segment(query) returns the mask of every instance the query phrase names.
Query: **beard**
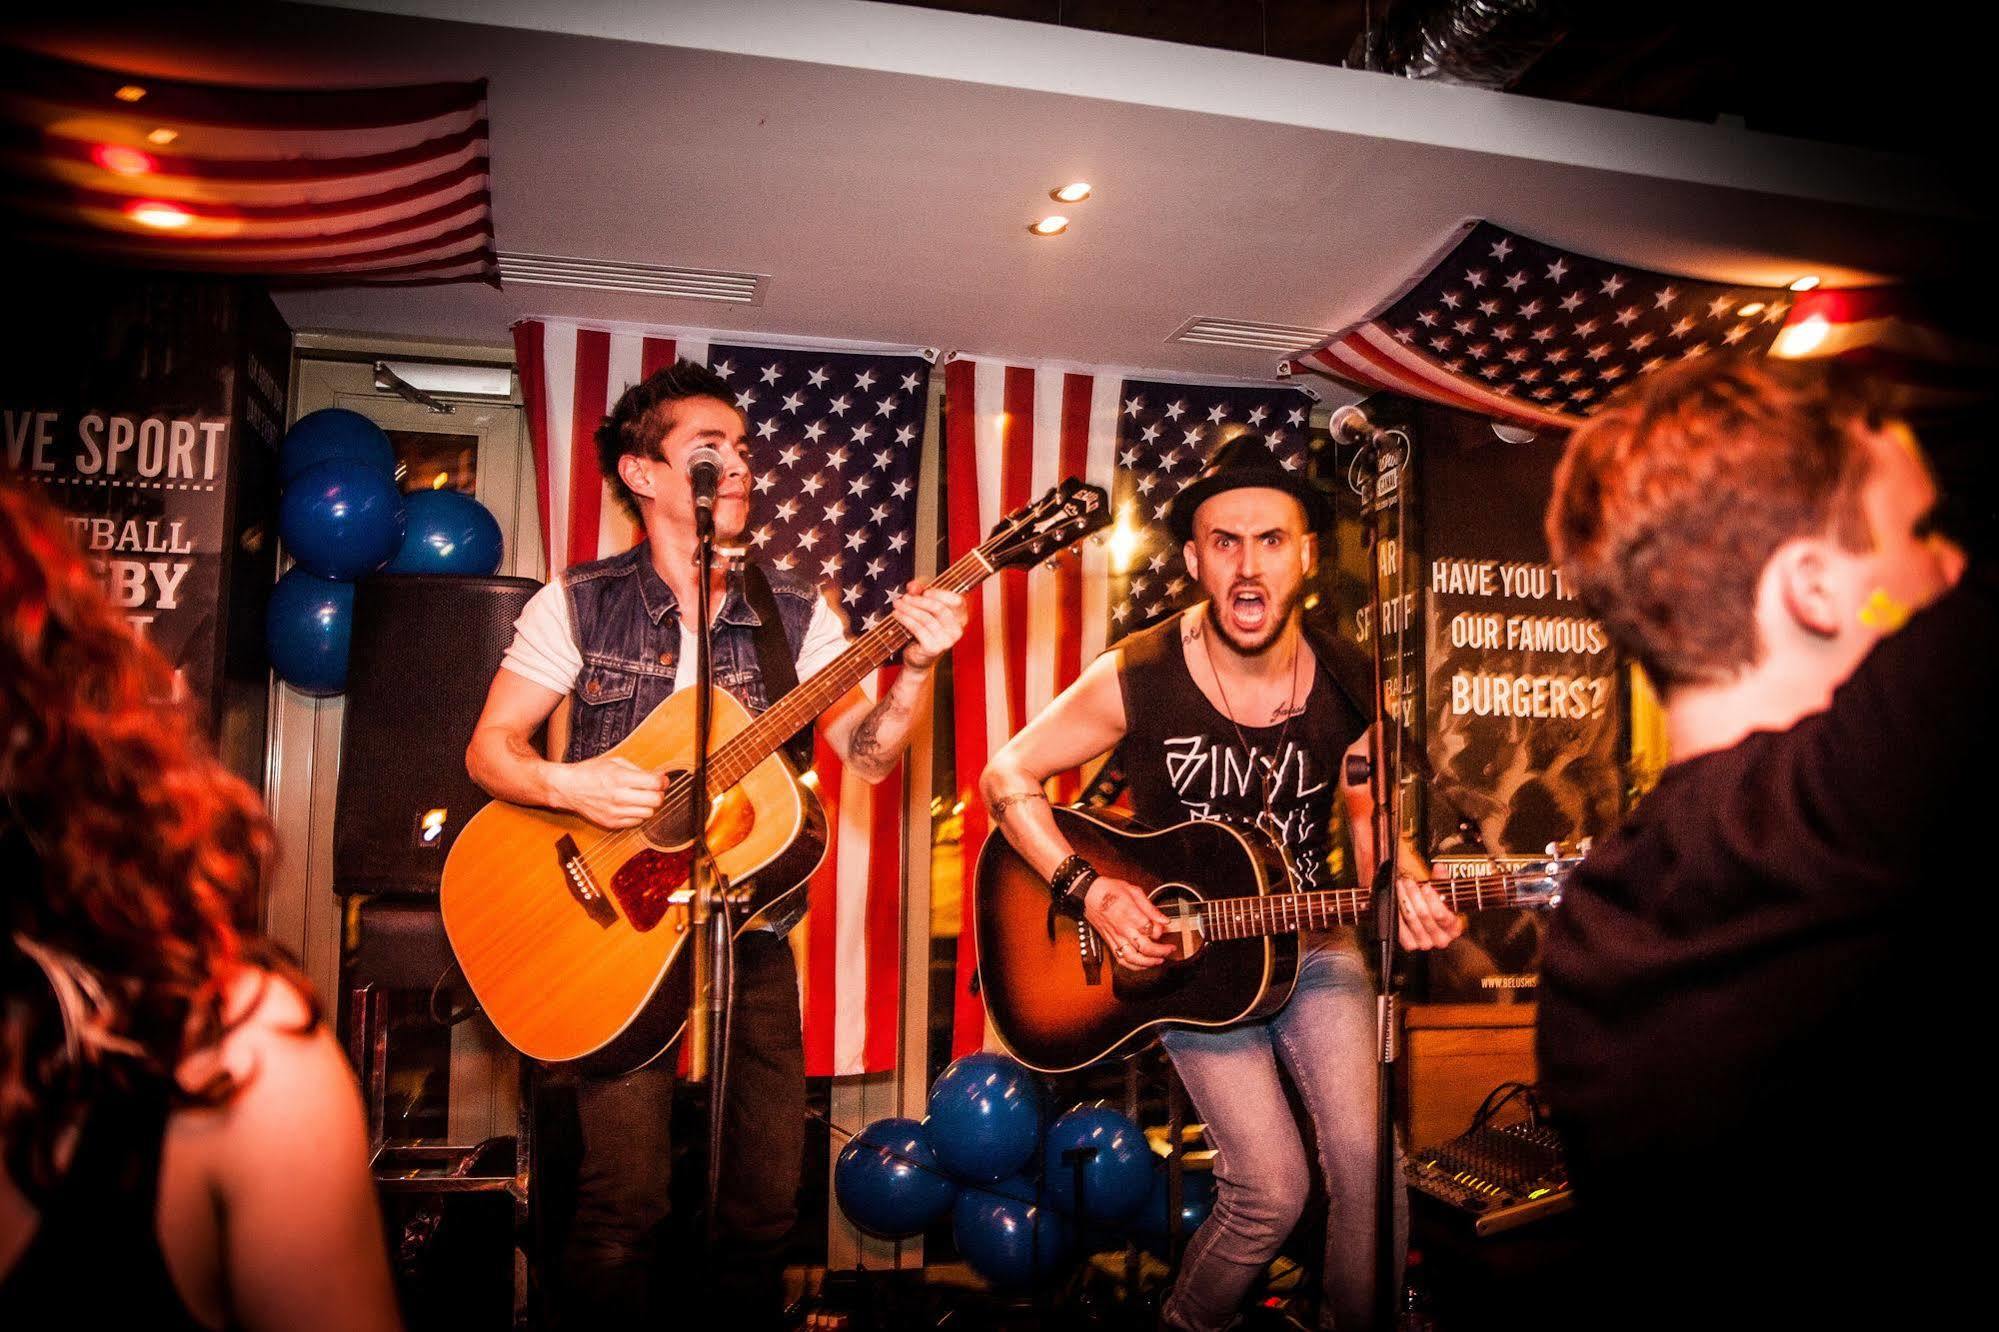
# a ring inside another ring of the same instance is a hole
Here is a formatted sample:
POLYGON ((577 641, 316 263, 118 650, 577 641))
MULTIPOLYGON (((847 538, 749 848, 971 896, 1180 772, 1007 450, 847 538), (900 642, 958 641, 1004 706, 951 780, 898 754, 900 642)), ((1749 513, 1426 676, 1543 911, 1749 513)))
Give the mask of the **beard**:
MULTIPOLYGON (((1302 587, 1295 587, 1282 600, 1273 600, 1267 588, 1252 584, 1244 586, 1258 592, 1265 598, 1264 617, 1261 624, 1245 631, 1232 622, 1232 616, 1223 613, 1224 598, 1210 596, 1206 616, 1210 626, 1235 652, 1244 657, 1258 657, 1270 650, 1294 615, 1302 593, 1302 587)), ((1230 590, 1226 602, 1232 605, 1240 588, 1230 590)))

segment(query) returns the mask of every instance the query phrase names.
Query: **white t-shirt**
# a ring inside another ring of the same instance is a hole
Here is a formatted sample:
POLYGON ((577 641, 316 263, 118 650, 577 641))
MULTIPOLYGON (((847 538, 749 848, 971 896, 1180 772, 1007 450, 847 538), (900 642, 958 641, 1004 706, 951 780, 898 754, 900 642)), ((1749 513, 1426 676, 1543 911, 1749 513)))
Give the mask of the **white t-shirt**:
MULTIPOLYGON (((502 661, 503 668, 565 696, 573 690, 583 668, 581 652, 571 626, 567 597, 559 579, 546 584, 532 597, 515 622, 515 636, 502 661)), ((833 661, 849 643, 841 618, 822 596, 815 604, 795 666, 801 684, 833 661)), ((697 644, 688 617, 680 618, 680 641, 673 689, 675 693, 695 683, 697 644)))

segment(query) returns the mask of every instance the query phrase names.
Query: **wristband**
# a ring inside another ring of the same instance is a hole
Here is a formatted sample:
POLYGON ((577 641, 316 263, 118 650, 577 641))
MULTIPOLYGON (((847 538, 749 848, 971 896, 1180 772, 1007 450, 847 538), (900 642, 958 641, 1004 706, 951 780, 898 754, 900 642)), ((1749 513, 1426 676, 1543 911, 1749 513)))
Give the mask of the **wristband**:
POLYGON ((1080 911, 1082 898, 1089 886, 1098 876, 1097 871, 1079 855, 1072 854, 1061 863, 1050 880, 1050 885, 1058 910, 1080 911))

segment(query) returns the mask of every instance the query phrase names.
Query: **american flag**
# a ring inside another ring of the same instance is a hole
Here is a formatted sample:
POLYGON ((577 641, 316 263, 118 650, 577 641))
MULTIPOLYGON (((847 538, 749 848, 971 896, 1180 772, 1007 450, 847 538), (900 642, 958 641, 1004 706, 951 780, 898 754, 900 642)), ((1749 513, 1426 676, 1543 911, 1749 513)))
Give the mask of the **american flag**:
MULTIPOLYGON (((569 566, 628 549, 639 537, 598 470, 592 434, 626 387, 680 357, 707 364, 730 385, 749 423, 755 479, 747 541, 754 558, 833 587, 854 632, 873 624, 915 572, 916 484, 930 364, 920 355, 796 350, 727 343, 665 330, 606 330, 532 319, 514 326, 514 340, 536 462, 536 477, 550 578, 569 566)), ((831 846, 809 889, 811 911, 792 939, 800 964, 807 1070, 812 1076, 886 1071, 896 1060, 904 815, 902 770, 877 785, 843 781, 839 760, 821 738, 814 757, 818 792, 827 809, 831 846)))
MULTIPOLYGON (((952 560, 977 546, 1001 516, 1039 496, 1064 477, 1076 476, 1113 494, 1121 528, 1140 537, 1146 561, 1163 549, 1175 565, 1180 558, 1156 508, 1171 485, 1196 472, 1223 425, 1233 420, 1277 436, 1277 449, 1303 458, 1308 395, 1297 388, 1174 384, 1125 377, 1123 372, 956 356, 946 365, 945 442, 948 542, 952 560), (1164 426, 1147 438, 1156 420, 1176 426, 1170 440, 1164 426), (1198 446, 1184 440, 1197 424, 1203 432, 1198 446), (1167 463, 1166 452, 1177 445, 1181 456, 1167 463)), ((962 806, 961 863, 970 868, 991 829, 976 783, 989 757, 1079 675, 1115 635, 1137 626, 1128 609, 1134 594, 1113 581, 1115 538, 1084 544, 1080 558, 994 576, 973 595, 967 632, 953 654, 955 777, 962 806)), ((983 1004, 973 988, 977 953, 968 875, 960 910, 952 1043, 953 1056, 984 1048, 987 1036, 983 1004)), ((1053 799, 1067 802, 1081 794, 1082 774, 1066 772, 1053 780, 1053 799)), ((1161 580, 1152 600, 1163 597, 1168 579, 1161 580)))
POLYGON ((287 285, 419 285, 471 281, 498 283, 490 194, 484 81, 376 88, 290 89, 197 83, 76 64, 0 45, 0 134, 7 142, 0 178, 7 205, 0 228, 32 246, 116 263, 265 278, 287 285))
POLYGON ((1207 455, 1224 439, 1249 429, 1263 434, 1281 463, 1294 471, 1304 466, 1311 395, 1296 387, 1191 385, 1126 379, 1120 390, 1114 508, 1124 528, 1139 534, 1128 561, 1128 574, 1116 578, 1111 595, 1111 637, 1116 638, 1149 625, 1199 599, 1199 592, 1184 568, 1181 549, 1166 525, 1167 502, 1198 475, 1207 455))
POLYGON ((1949 326, 1943 317, 1959 309, 1949 293, 1895 286, 1813 290, 1799 295, 1770 354, 1788 358, 1835 357, 1901 387, 1907 408, 1925 413, 1954 412, 1990 402, 1999 358, 1991 339, 1970 332, 1975 326, 1960 316, 1949 326))
POLYGON ((1562 427, 1574 426, 1621 383, 1668 362, 1723 349, 1766 352, 1793 306, 1789 289, 1717 284, 1673 276, 1564 251, 1481 221, 1466 223, 1435 262, 1371 317, 1292 359, 1299 364, 1369 389, 1387 389, 1488 416, 1562 427))

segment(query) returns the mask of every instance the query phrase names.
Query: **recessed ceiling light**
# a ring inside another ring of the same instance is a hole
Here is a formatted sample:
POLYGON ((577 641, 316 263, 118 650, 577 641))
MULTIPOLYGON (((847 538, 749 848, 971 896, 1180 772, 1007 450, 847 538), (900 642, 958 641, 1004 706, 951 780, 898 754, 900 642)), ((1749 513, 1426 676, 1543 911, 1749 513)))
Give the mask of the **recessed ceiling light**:
POLYGON ((1039 236, 1053 236, 1063 233, 1068 228, 1068 218, 1060 215, 1051 215, 1042 218, 1029 226, 1030 233, 1039 236))
POLYGON ((146 96, 147 90, 142 86, 134 84, 127 84, 117 89, 113 96, 118 100, 130 103, 134 103, 146 96))
POLYGON ((98 166, 115 174, 133 176, 148 174, 155 170, 157 162, 148 154, 132 147, 110 144, 93 145, 91 156, 98 166))
POLYGON ((1087 182, 1078 181, 1064 185, 1051 191, 1050 195, 1054 200, 1065 203, 1076 203, 1089 199, 1092 194, 1092 186, 1087 182))
POLYGON ((147 226, 163 230, 178 230, 193 222, 193 214, 171 203, 154 200, 135 200, 125 206, 125 212, 135 220, 147 226))
POLYGON ((1738 316, 1748 318, 1762 313, 1766 307, 1764 303, 1759 301, 1746 304, 1740 307, 1737 312, 1738 316))
POLYGON ((159 127, 150 131, 146 137, 151 143, 162 146, 172 144, 179 136, 176 130, 166 127, 159 127))
POLYGON ((1820 285, 1821 279, 1815 275, 1808 275, 1797 279, 1789 284, 1789 289, 1795 292, 1806 292, 1814 289, 1820 285))

